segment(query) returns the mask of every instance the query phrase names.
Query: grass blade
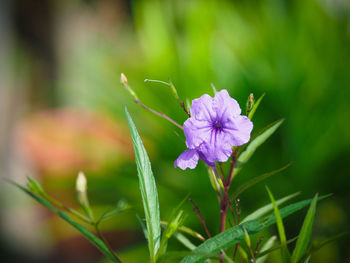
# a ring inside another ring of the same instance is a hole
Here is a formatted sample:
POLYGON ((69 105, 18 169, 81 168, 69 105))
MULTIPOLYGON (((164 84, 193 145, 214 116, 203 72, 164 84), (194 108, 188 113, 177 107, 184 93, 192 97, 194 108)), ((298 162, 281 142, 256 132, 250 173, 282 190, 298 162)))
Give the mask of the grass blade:
POLYGON ((265 95, 265 94, 264 92, 254 104, 251 110, 248 115, 248 118, 251 119, 252 119, 256 111, 265 95))
MULTIPOLYGON (((257 258, 262 257, 276 250, 281 249, 281 244, 279 244, 277 245, 272 247, 268 249, 262 251, 257 254, 257 258)), ((291 244, 292 243, 297 240, 298 236, 295 237, 289 240, 287 240, 287 245, 291 244)))
MULTIPOLYGON (((223 232, 207 240, 192 251, 195 253, 185 257, 180 263, 197 263, 205 261, 206 257, 203 254, 218 254, 221 250, 232 246, 244 239, 244 233, 242 228, 242 224, 250 235, 254 234, 271 225, 275 223, 276 219, 274 213, 272 213, 260 219, 249 221, 226 230, 223 232)), ((311 203, 312 199, 301 201, 280 209, 281 218, 287 217, 289 215, 307 206, 311 203)), ((328 197, 331 195, 326 195, 318 198, 320 200, 328 197)))
POLYGON ((175 238, 182 244, 187 248, 190 250, 194 250, 196 247, 187 237, 182 234, 178 232, 175 232, 174 235, 175 238))
POLYGON ((50 210, 55 213, 64 220, 76 229, 88 240, 94 245, 107 257, 114 262, 122 262, 116 260, 113 255, 103 241, 90 232, 88 229, 79 223, 72 220, 67 214, 60 210, 55 207, 49 202, 28 189, 16 183, 12 182, 10 182, 30 196, 38 202, 50 210))
MULTIPOLYGON (((264 206, 258 209, 244 218, 241 222, 242 223, 252 220, 253 220, 257 219, 273 210, 273 206, 270 202, 270 204, 264 206)), ((300 192, 296 192, 283 198, 276 201, 276 205, 280 205, 291 199, 300 194, 300 192)))
POLYGON ((160 217, 158 197, 155 181, 148 156, 141 139, 133 122, 131 117, 126 108, 125 110, 131 133, 132 140, 134 146, 135 156, 138 174, 140 188, 143 204, 145 214, 148 237, 148 241, 151 259, 151 262, 155 262, 157 252, 160 245, 160 237, 161 233, 160 226, 160 217))
MULTIPOLYGON (((276 239, 276 236, 272 236, 272 237, 268 239, 264 245, 262 246, 261 250, 264 251, 268 250, 268 249, 272 248, 273 245, 276 239)), ((268 257, 268 255, 263 255, 265 256, 262 256, 256 259, 256 263, 264 263, 268 257)))
POLYGON ((244 152, 241 153, 238 157, 236 166, 234 170, 234 174, 236 175, 241 169, 243 165, 247 163, 247 162, 251 157, 259 146, 260 146, 277 130, 279 126, 283 123, 284 119, 280 119, 280 120, 274 122, 264 128, 258 132, 256 136, 254 136, 244 152))
POLYGON ((309 243, 312 232, 312 228, 314 220, 314 216, 315 216, 318 194, 316 194, 312 201, 312 202, 305 218, 300 232, 299 235, 295 248, 292 255, 292 262, 298 262, 301 257, 306 253, 309 243))
POLYGON ((265 173, 259 176, 253 178, 247 182, 241 185, 240 186, 232 195, 233 197, 233 199, 235 199, 243 192, 249 188, 262 181, 270 177, 271 176, 276 174, 288 168, 291 164, 291 163, 288 164, 278 169, 271 172, 265 173))
POLYGON ((276 203, 273 195, 267 186, 266 187, 267 191, 271 201, 273 205, 274 212, 279 235, 282 248, 282 255, 286 262, 288 262, 290 261, 290 257, 289 252, 287 246, 287 241, 285 233, 285 231, 282 219, 280 212, 276 203))

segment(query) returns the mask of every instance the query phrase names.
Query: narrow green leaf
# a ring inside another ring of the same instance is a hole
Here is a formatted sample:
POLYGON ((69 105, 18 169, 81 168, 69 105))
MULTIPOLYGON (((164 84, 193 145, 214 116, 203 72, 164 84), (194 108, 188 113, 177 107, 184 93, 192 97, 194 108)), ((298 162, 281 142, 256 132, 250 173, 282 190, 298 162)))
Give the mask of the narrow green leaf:
MULTIPOLYGON (((273 236, 267 240, 263 246, 262 245, 261 251, 265 251, 271 248, 272 248, 273 245, 276 239, 276 236, 273 236)), ((256 263, 264 263, 268 257, 269 256, 265 255, 263 256, 262 256, 256 259, 256 263)))
POLYGON ((131 133, 132 140, 134 146, 135 156, 138 174, 140 188, 144 209, 148 234, 149 236, 148 241, 151 258, 151 262, 155 262, 156 254, 160 245, 160 237, 161 233, 160 226, 160 217, 158 197, 155 181, 148 156, 141 139, 134 124, 130 115, 126 107, 125 110, 131 133))
POLYGON ((68 215, 55 207, 50 203, 46 200, 30 190, 16 183, 12 182, 10 182, 30 196, 38 202, 49 209, 55 213, 72 226, 76 229, 88 240, 94 245, 107 257, 114 262, 120 262, 115 259, 112 254, 109 250, 105 243, 93 234, 85 227, 77 222, 73 221, 68 215))
POLYGON ((282 247, 282 255, 285 260, 289 262, 290 257, 289 252, 287 246, 287 241, 285 233, 285 231, 282 219, 280 212, 276 203, 273 195, 267 186, 266 187, 267 191, 271 201, 273 205, 276 222, 279 235, 282 247))
POLYGON ((252 119, 256 111, 265 95, 265 94, 264 92, 254 104, 251 110, 248 115, 248 118, 251 119, 252 119))
POLYGON ((147 229, 142 220, 139 216, 140 215, 136 214, 137 219, 139 222, 145 237, 148 242, 148 239, 149 237, 147 229))
POLYGON ((307 260, 307 258, 311 257, 311 254, 322 248, 324 246, 346 235, 349 235, 350 233, 350 231, 346 231, 333 236, 322 241, 317 242, 313 242, 309 248, 308 249, 306 255, 304 255, 300 261, 307 260))
POLYGON ((235 199, 241 194, 241 193, 258 183, 270 177, 271 176, 276 174, 288 168, 291 164, 291 163, 288 164, 278 169, 271 172, 265 173, 259 176, 255 177, 243 184, 238 187, 232 195, 234 200, 235 199))
MULTIPOLYGON (((185 226, 181 225, 180 227, 179 225, 178 231, 182 232, 183 233, 187 234, 198 239, 202 241, 205 241, 205 239, 202 235, 195 231, 185 226)), ((161 226, 165 226, 166 227, 169 223, 166 221, 161 221, 161 226)))
POLYGON ((346 235, 349 235, 350 233, 350 231, 346 231, 333 236, 322 241, 315 245, 313 244, 310 250, 310 254, 314 252, 315 252, 320 249, 324 246, 346 235))
MULTIPOLYGON (((274 251, 282 248, 282 246, 283 245, 279 244, 275 246, 273 246, 273 247, 262 251, 257 254, 257 258, 262 257, 274 251)), ((297 236, 293 238, 288 240, 287 243, 287 245, 291 243, 292 243, 297 240, 298 236, 297 236)))
MULTIPOLYGON (((242 223, 252 220, 253 220, 257 219, 273 210, 273 206, 270 202, 270 204, 264 206, 258 209, 244 218, 241 222, 242 223)), ((295 192, 297 193, 294 193, 276 201, 276 205, 280 205, 291 199, 300 194, 300 192, 295 192)))
POLYGON ((311 256, 312 255, 308 256, 304 262, 305 263, 309 263, 310 261, 311 256))
POLYGON ((305 218, 300 232, 299 235, 295 248, 292 255, 292 262, 298 262, 301 257, 306 253, 309 243, 312 232, 312 228, 314 220, 314 216, 315 216, 318 194, 316 194, 312 201, 312 202, 305 218))
POLYGON ((174 235, 175 238, 182 244, 187 248, 190 250, 194 250, 196 247, 187 237, 182 234, 178 232, 175 232, 174 235))
POLYGON ((106 209, 97 221, 98 224, 103 221, 109 219, 114 216, 131 209, 131 206, 123 200, 119 200, 115 207, 113 209, 113 207, 106 209))
POLYGON ((279 126, 283 123, 284 119, 280 119, 280 120, 274 122, 264 128, 257 133, 257 135, 252 138, 251 141, 244 152, 241 153, 238 157, 236 166, 234 169, 234 174, 236 174, 241 170, 242 166, 246 164, 247 162, 251 157, 259 146, 260 146, 276 131, 279 126))
MULTIPOLYGON (((246 228, 247 232, 251 235, 256 233, 269 226, 275 223, 276 219, 274 213, 272 213, 260 219, 249 221, 231 228, 207 240, 196 248, 193 252, 202 254, 214 254, 218 253, 222 250, 232 246, 244 239, 244 233, 242 228, 242 224, 246 228)), ((312 200, 308 198, 308 200, 301 201, 290 205, 284 208, 280 209, 280 214, 282 218, 283 218, 301 209, 310 204, 312 200)), ((183 259, 180 263, 192 263, 203 262, 206 258, 205 256, 195 255, 191 254, 183 259)), ((319 200, 329 197, 331 195, 326 195, 319 198, 319 200)))
POLYGON ((187 201, 190 194, 187 194, 185 198, 181 201, 179 205, 173 209, 168 221, 170 223, 166 225, 161 238, 160 247, 156 256, 158 258, 163 254, 166 252, 167 242, 170 237, 174 234, 183 223, 184 219, 183 210, 182 212, 181 208, 186 201, 187 201))

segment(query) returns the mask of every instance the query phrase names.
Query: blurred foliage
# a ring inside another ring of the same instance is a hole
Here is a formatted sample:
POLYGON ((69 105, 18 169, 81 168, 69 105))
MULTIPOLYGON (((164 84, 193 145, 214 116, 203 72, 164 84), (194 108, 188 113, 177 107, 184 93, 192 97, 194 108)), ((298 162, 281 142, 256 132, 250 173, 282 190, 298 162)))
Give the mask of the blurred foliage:
MULTIPOLYGON (((350 5, 348 1, 300 0, 201 1, 197 0, 140 0, 128 2, 103 1, 56 1, 55 6, 56 18, 55 43, 58 59, 58 76, 55 80, 58 105, 62 107, 77 108, 101 114, 113 119, 118 126, 125 127, 124 104, 128 106, 141 136, 145 138, 158 188, 162 218, 167 217, 172 209, 189 192, 200 208, 210 229, 219 229, 219 211, 204 165, 192 171, 183 171, 173 168, 173 161, 185 148, 183 137, 174 135, 177 128, 137 106, 120 84, 120 73, 124 72, 142 102, 165 113, 180 123, 184 123, 186 117, 166 85, 142 81, 147 78, 167 81, 170 76, 182 99, 194 99, 205 93, 212 95, 211 82, 219 89, 228 89, 232 97, 237 99, 243 109, 249 93, 254 93, 257 99, 263 92, 267 93, 254 118, 255 131, 283 116, 286 120, 274 137, 258 150, 250 163, 235 180, 237 185, 255 176, 277 168, 291 160, 294 164, 285 172, 267 181, 277 198, 296 191, 301 191, 304 197, 314 193, 334 193, 334 203, 328 202, 318 205, 321 212, 316 215, 316 234, 322 235, 327 229, 324 222, 337 222, 338 227, 349 228, 350 211, 347 202, 350 198, 348 187, 350 182, 348 160, 350 153, 350 105, 348 101, 350 94, 350 5)), ((88 171, 91 200, 92 206, 107 203, 113 204, 122 197, 133 203, 138 211, 142 211, 135 166, 131 161, 113 162, 107 157, 108 163, 101 169, 88 171)), ((243 216, 269 201, 262 184, 244 193, 241 198, 243 216)), ((73 186, 74 178, 56 178, 45 179, 45 185, 54 192, 69 199, 73 194, 66 191, 73 186)), ((128 222, 130 229, 140 229, 134 214, 128 213, 129 218, 107 223, 106 229, 120 229, 124 220, 128 222)), ((286 221, 287 236, 293 237, 298 233, 302 218, 295 216, 286 221)), ((327 247, 335 255, 330 262, 349 257, 345 243, 339 245, 339 249, 332 246, 327 247)), ((199 231, 203 231, 194 216, 188 218, 185 223, 199 231)), ((26 59, 17 54, 19 73, 24 66, 29 71, 30 62, 22 63, 26 59)), ((191 207, 187 203, 186 212, 191 213, 191 207)))

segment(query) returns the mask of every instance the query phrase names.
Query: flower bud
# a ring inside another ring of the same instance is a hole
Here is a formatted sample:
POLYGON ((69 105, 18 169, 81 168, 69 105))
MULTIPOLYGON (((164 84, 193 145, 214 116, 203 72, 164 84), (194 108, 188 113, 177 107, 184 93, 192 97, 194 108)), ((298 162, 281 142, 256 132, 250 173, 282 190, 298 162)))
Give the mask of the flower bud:
POLYGON ((85 176, 83 172, 80 171, 77 178, 76 183, 76 188, 77 192, 83 193, 86 192, 87 188, 87 181, 85 176))
POLYGON ((251 93, 248 98, 246 105, 246 114, 248 115, 249 113, 252 109, 255 102, 253 93, 251 93))
POLYGON ((83 172, 79 172, 78 176, 76 180, 76 186, 77 198, 78 202, 84 211, 85 213, 89 218, 89 219, 93 220, 93 215, 91 210, 90 207, 87 194, 87 180, 83 172))
POLYGON ((121 73, 121 77, 120 79, 121 83, 126 89, 134 99, 135 101, 139 101, 139 100, 136 94, 131 88, 128 83, 128 81, 125 75, 123 74, 125 73, 121 73))
POLYGON ((122 84, 126 84, 127 83, 127 79, 125 75, 123 74, 125 73, 121 73, 121 82, 122 84))

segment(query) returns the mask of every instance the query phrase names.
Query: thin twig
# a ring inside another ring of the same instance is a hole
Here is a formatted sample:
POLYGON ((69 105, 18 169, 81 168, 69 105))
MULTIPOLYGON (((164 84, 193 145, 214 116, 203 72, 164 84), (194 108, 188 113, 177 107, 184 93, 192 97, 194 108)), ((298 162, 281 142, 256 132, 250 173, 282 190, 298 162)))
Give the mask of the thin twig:
POLYGON ((259 253, 259 247, 262 241, 263 241, 263 237, 260 237, 256 245, 255 252, 254 253, 255 255, 259 253))
POLYGON ((179 124, 166 115, 167 114, 160 113, 148 107, 140 101, 138 97, 131 87, 129 86, 128 81, 125 75, 122 72, 121 77, 121 83, 124 87, 130 94, 134 99, 135 102, 142 107, 147 110, 158 116, 163 118, 167 120, 179 128, 183 130, 183 127, 179 124))
POLYGON ((237 225, 236 218, 236 216, 233 209, 233 205, 231 200, 229 199, 228 199, 230 210, 234 221, 234 225, 237 225))
POLYGON ((201 213, 199 208, 194 202, 191 198, 187 199, 190 201, 193 207, 193 211, 196 213, 196 217, 197 216, 205 231, 208 237, 211 238, 211 235, 207 227, 204 219, 201 213))
POLYGON ((139 99, 135 99, 135 102, 142 107, 147 110, 158 116, 163 118, 167 120, 174 125, 183 130, 183 127, 175 121, 166 115, 167 114, 160 113, 148 107, 142 103, 139 99))

